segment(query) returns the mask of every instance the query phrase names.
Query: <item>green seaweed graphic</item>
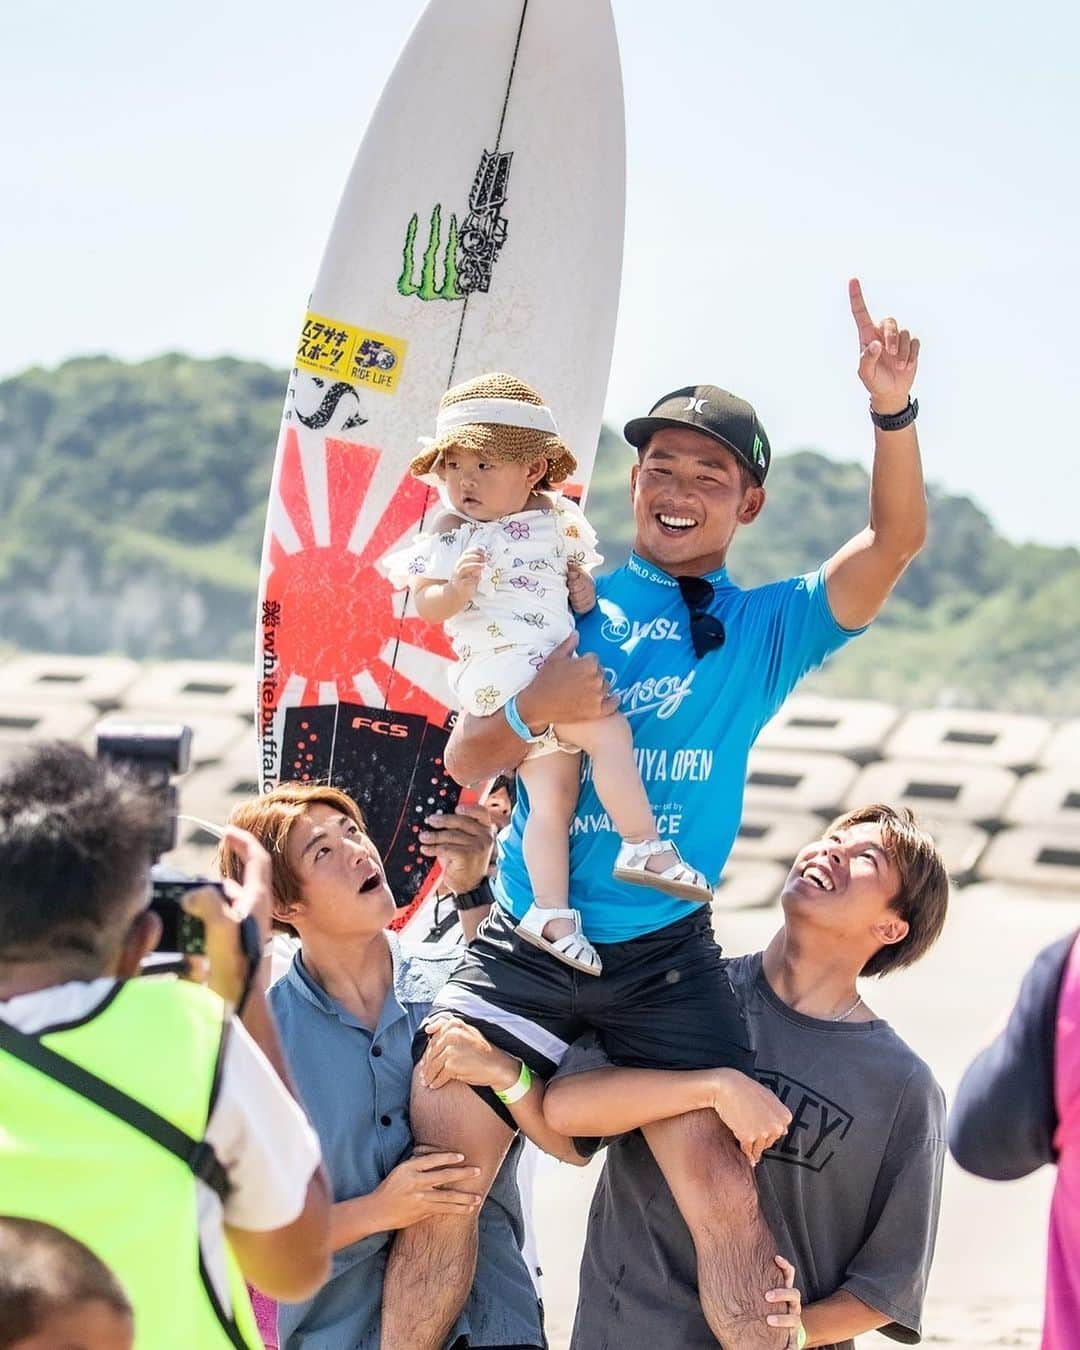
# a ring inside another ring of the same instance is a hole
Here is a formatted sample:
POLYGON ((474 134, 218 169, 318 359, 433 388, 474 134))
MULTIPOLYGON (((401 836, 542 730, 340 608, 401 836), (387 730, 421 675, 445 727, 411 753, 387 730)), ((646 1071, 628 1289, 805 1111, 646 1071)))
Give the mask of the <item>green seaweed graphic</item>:
POLYGON ((451 212, 442 259, 442 285, 436 285, 436 266, 442 240, 442 217, 441 204, 436 203, 431 212, 427 244, 423 255, 419 283, 414 279, 416 234, 418 229, 418 216, 414 213, 408 224, 404 246, 402 271, 397 283, 398 292, 404 296, 415 296, 424 301, 441 300, 454 301, 463 299, 464 295, 458 286, 457 257, 459 234, 456 216, 451 212))

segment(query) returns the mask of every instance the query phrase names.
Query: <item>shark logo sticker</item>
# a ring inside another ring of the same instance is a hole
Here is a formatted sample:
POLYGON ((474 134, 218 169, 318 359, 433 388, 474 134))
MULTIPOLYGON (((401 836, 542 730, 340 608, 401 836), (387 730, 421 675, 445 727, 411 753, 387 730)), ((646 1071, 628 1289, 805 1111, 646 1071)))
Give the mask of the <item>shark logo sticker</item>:
POLYGON ((426 300, 462 301, 475 291, 487 292, 490 287, 494 266, 507 237, 508 221, 501 211, 505 204, 513 152, 491 152, 484 150, 469 195, 467 212, 459 224, 457 213, 449 212, 443 237, 444 206, 436 202, 430 213, 427 238, 418 267, 416 257, 419 216, 414 213, 408 224, 403 248, 402 269, 396 286, 401 295, 426 300))

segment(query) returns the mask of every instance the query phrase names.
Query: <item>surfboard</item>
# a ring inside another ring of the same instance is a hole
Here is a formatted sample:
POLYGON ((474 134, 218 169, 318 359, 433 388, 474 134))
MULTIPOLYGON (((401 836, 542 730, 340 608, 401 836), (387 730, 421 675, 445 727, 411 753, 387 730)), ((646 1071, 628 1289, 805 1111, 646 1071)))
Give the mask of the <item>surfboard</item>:
POLYGON ((376 568, 377 560, 421 529, 438 496, 407 473, 420 436, 431 433, 440 396, 450 385, 492 369, 512 372, 542 391, 579 462, 577 490, 584 491, 592 468, 611 359, 622 259, 625 164, 623 99, 614 22, 607 0, 429 0, 384 87, 349 176, 300 331, 276 451, 264 538, 256 632, 257 730, 263 791, 282 781, 331 781, 359 801, 400 905, 420 897, 430 870, 415 841, 425 815, 459 800, 441 760, 455 714, 445 673, 451 650, 439 626, 427 624, 376 568))

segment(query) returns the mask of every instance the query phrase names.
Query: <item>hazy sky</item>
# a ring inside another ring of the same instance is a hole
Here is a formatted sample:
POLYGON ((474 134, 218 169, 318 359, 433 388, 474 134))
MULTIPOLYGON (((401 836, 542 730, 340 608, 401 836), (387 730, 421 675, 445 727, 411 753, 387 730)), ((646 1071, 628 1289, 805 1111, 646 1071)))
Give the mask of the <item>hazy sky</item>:
MULTIPOLYGON (((848 275, 860 274, 873 312, 893 311, 923 337, 920 428, 929 477, 977 499, 1010 537, 1080 544, 1076 459, 1080 444, 1075 330, 1080 304, 1078 177, 1080 9, 1063 1, 933 0, 886 6, 835 0, 732 4, 719 0, 614 0, 623 61, 628 120, 628 210, 624 284, 607 410, 614 421, 643 410, 665 389, 696 381, 718 382, 755 402, 777 453, 807 445, 868 462, 871 440, 845 289, 848 275)), ((0 164, 0 375, 94 351, 138 359, 167 350, 252 356, 286 366, 351 160, 377 95, 423 0, 364 0, 357 6, 302 6, 280 0, 101 0, 97 2, 5 6, 0 111, 6 145, 0 164)))

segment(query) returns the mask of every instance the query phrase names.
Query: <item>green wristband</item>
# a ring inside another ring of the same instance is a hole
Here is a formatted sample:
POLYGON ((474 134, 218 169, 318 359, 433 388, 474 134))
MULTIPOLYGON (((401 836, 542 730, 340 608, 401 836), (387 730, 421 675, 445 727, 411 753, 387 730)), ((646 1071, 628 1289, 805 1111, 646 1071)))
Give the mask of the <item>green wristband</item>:
POLYGON ((503 1091, 495 1090, 495 1095, 504 1105, 512 1105, 527 1095, 532 1085, 532 1075, 526 1063, 522 1060, 520 1072, 516 1081, 512 1086, 503 1091))
POLYGON ((807 1333, 805 1327, 800 1323, 797 1336, 796 1344, 797 1350, 804 1350, 807 1340, 807 1333))

